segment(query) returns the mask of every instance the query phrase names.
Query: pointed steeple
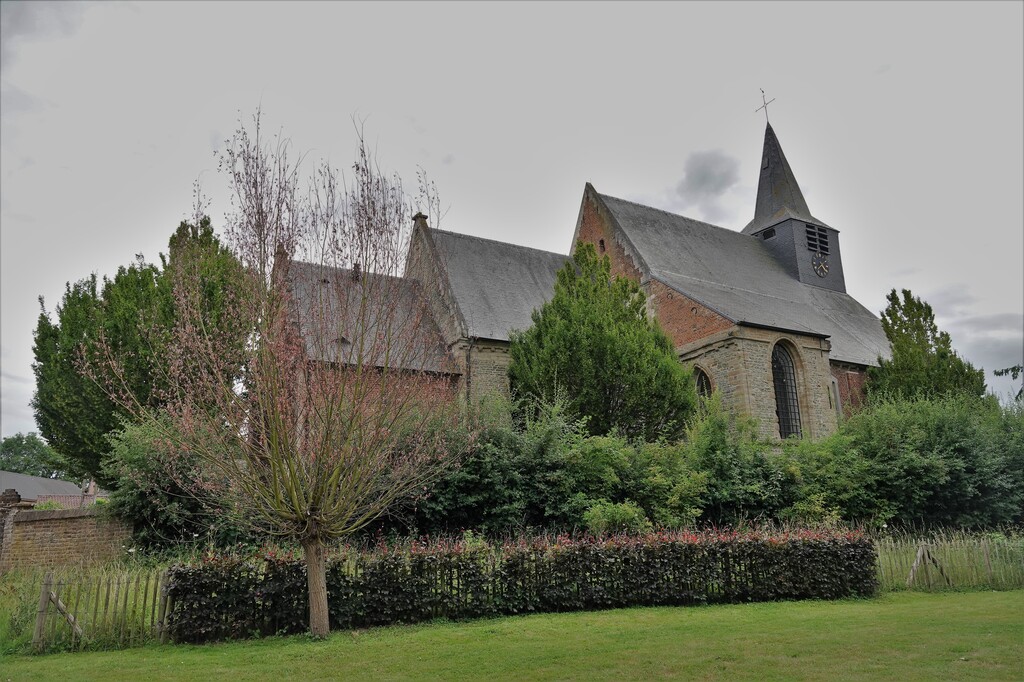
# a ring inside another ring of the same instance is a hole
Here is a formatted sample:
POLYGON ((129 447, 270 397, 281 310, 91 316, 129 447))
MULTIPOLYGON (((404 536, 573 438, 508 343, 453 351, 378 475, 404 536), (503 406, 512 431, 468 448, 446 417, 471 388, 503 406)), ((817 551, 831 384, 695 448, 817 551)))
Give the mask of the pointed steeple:
POLYGON ((767 124, 765 134, 761 167, 754 217, 743 230, 743 234, 752 234, 790 218, 825 226, 828 226, 811 215, 806 202, 771 125, 767 124))

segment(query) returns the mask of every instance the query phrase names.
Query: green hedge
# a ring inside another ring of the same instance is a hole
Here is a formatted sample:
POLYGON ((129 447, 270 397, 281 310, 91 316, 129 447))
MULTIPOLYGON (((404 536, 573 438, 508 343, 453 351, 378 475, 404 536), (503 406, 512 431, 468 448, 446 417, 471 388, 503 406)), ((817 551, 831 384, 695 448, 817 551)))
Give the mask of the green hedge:
MULTIPOLYGON (((854 532, 793 531, 780 533, 738 532, 666 532, 636 537, 589 538, 545 537, 492 546, 458 541, 411 542, 396 548, 382 545, 370 551, 344 550, 330 562, 328 573, 331 626, 340 629, 417 622, 435 618, 462 619, 523 613, 592 610, 633 606, 678 605, 817 598, 826 599, 872 595, 876 589, 876 552, 870 540, 854 532)), ((167 590, 174 599, 168 625, 175 640, 194 642, 305 631, 308 610, 304 563, 294 555, 265 554, 259 557, 211 557, 199 565, 172 567, 167 590)))

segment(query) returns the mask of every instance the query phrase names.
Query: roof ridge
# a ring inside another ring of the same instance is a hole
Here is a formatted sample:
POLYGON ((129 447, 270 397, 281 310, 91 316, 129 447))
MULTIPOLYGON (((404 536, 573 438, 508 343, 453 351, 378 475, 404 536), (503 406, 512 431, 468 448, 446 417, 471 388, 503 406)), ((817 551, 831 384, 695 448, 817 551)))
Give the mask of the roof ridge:
POLYGON ((749 236, 740 231, 735 230, 696 219, 656 207, 650 206, 626 199, 609 195, 599 194, 606 199, 611 199, 650 210, 659 212, 672 217, 681 219, 703 226, 709 227, 742 236, 749 236))
POLYGON ((433 232, 460 238, 470 239, 523 249, 567 258, 571 257, 567 254, 545 250, 496 239, 483 237, 433 228, 430 228, 433 232))

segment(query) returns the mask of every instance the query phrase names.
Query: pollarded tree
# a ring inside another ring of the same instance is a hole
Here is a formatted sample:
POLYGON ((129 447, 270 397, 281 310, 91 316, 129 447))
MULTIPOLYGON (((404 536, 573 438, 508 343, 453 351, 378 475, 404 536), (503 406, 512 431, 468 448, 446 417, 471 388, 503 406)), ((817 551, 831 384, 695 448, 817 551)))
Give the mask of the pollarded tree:
MULTIPOLYGON (((325 549, 330 542, 367 526, 401 497, 424 488, 445 463, 446 439, 457 413, 446 352, 417 286, 401 278, 412 215, 398 179, 382 176, 362 143, 347 186, 326 164, 318 169, 303 192, 298 164, 289 163, 285 141, 269 147, 260 135, 260 117, 257 113, 253 135, 242 125, 220 159, 233 191, 234 214, 228 224, 229 243, 246 269, 217 293, 225 314, 215 320, 204 313, 203 300, 210 294, 201 268, 188 258, 173 270, 176 319, 166 351, 168 398, 162 419, 152 414, 124 381, 108 387, 115 398, 176 446, 165 451, 186 453, 200 472, 194 478, 260 530, 302 544, 307 571, 311 633, 321 638, 329 633, 325 549), (240 333, 249 341, 241 346, 233 342, 240 333)), ((116 377, 124 366, 114 355, 103 358, 116 377)))
POLYGON ((899 295, 894 288, 887 296, 888 305, 882 314, 881 323, 891 346, 891 359, 879 358, 879 366, 868 370, 869 376, 868 389, 869 395, 884 395, 907 398, 955 395, 982 396, 985 391, 984 370, 976 369, 953 350, 950 335, 938 329, 931 306, 905 289, 899 295))
POLYGON ((571 415, 587 418, 587 428, 592 435, 603 435, 614 431, 626 437, 650 440, 680 435, 697 402, 691 371, 681 365, 667 336, 646 313, 645 296, 637 283, 624 277, 611 277, 608 257, 599 258, 591 244, 578 243, 572 262, 558 272, 553 298, 532 314, 533 325, 529 329, 511 334, 509 378, 514 396, 531 400, 552 400, 558 394, 565 398, 571 415))

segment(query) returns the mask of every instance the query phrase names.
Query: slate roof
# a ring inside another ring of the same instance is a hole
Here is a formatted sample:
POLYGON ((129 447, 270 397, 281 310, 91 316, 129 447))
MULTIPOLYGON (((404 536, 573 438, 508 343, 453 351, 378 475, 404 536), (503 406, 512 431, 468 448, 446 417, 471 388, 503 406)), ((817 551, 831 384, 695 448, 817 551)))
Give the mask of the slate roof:
POLYGON ((770 124, 766 128, 754 217, 742 231, 745 234, 752 234, 790 218, 829 227, 823 222, 812 216, 789 164, 770 124))
POLYGON ((407 279, 363 272, 355 279, 352 270, 292 260, 288 266, 286 280, 309 357, 324 362, 354 363, 357 358, 359 337, 366 340, 363 345, 364 363, 379 367, 449 373, 454 373, 450 355, 444 345, 439 328, 430 313, 418 282, 407 279), (365 294, 372 302, 361 315, 359 301, 365 294))
POLYGON ((531 313, 542 306, 553 294, 557 271, 571 258, 567 255, 544 251, 483 238, 453 233, 434 229, 431 234, 447 273, 449 286, 465 322, 467 336, 488 339, 507 341, 511 330, 524 330, 532 324, 531 313))
POLYGON ((82 495, 82 488, 80 484, 68 481, 27 475, 8 471, 0 471, 0 492, 14 488, 21 496, 23 501, 36 501, 40 496, 49 495, 82 495))
POLYGON ((735 323, 774 328, 830 338, 832 346, 831 359, 864 365, 875 365, 879 355, 887 356, 889 346, 878 318, 847 294, 801 283, 786 272, 757 238, 617 198, 599 194, 622 233, 643 262, 651 277, 710 308, 735 323))

